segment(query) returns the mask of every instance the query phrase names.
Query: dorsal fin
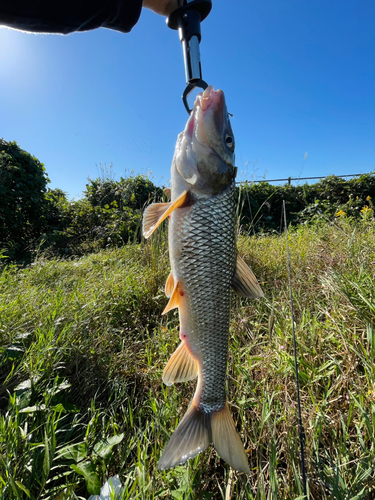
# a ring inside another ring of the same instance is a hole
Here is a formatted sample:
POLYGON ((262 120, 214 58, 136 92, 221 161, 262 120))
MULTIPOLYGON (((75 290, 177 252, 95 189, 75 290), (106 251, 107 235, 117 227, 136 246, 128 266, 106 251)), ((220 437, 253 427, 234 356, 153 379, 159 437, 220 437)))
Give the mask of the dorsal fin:
POLYGON ((242 297, 253 298, 257 298, 264 297, 264 294, 256 278, 250 268, 240 256, 241 255, 237 255, 237 259, 236 268, 232 283, 232 287, 237 294, 242 297))
POLYGON ((174 202, 166 203, 156 203, 151 205, 145 210, 143 218, 143 234, 146 239, 150 237, 151 235, 156 229, 176 208, 180 208, 187 203, 189 196, 189 190, 185 190, 174 202))

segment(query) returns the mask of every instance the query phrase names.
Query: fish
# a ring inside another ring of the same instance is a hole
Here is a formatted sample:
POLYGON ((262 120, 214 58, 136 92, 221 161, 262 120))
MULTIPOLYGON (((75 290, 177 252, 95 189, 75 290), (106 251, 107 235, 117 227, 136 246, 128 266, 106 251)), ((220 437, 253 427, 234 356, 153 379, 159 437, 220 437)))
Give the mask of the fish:
POLYGON ((228 407, 225 384, 227 373, 231 288, 241 296, 251 298, 264 297, 263 292, 253 273, 237 251, 236 238, 235 142, 223 91, 210 86, 198 95, 184 130, 178 136, 171 168, 171 188, 164 191, 171 197, 170 203, 153 203, 145 211, 143 219, 143 235, 148 239, 165 219, 169 218, 168 241, 171 270, 165 286, 165 294, 170 299, 162 314, 177 308, 179 313, 181 343, 172 355, 163 372, 163 381, 166 385, 198 379, 196 390, 190 406, 166 446, 158 464, 158 469, 163 470, 180 465, 195 457, 212 443, 219 456, 235 470, 250 474, 247 457, 228 407))

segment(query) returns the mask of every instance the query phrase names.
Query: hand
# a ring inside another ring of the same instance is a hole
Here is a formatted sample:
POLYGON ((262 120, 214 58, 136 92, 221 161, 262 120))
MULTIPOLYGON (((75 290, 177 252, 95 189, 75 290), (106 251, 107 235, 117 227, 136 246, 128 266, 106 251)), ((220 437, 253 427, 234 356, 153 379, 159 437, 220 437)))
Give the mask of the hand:
POLYGON ((167 16, 178 8, 182 4, 182 0, 143 0, 143 6, 153 11, 158 14, 162 15, 167 16))

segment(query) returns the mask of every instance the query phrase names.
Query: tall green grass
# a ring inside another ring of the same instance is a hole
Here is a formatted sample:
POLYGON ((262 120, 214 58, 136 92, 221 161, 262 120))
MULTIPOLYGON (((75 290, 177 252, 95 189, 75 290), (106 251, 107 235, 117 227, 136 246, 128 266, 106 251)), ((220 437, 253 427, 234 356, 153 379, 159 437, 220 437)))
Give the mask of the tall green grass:
MULTIPOLYGON (((166 443, 189 404, 196 382, 167 387, 161 383, 162 370, 179 341, 177 313, 160 316, 166 301, 163 289, 169 270, 165 229, 147 243, 105 251, 74 260, 46 260, 41 257, 28 268, 4 267, 0 275, 0 492, 1 499, 56 499, 85 498, 98 491, 107 478, 118 473, 123 484, 122 499, 295 499, 304 495, 302 486, 288 282, 284 236, 239 236, 239 248, 264 288, 266 299, 251 302, 234 296, 232 306, 228 379, 229 405, 248 454, 251 476, 235 473, 218 457, 212 447, 184 466, 158 473, 155 466, 166 443)), ((375 337, 375 224, 370 218, 356 223, 340 218, 333 223, 302 226, 289 233, 297 341, 299 352, 302 415, 305 432, 309 499, 375 499, 375 369, 374 365, 375 337)))

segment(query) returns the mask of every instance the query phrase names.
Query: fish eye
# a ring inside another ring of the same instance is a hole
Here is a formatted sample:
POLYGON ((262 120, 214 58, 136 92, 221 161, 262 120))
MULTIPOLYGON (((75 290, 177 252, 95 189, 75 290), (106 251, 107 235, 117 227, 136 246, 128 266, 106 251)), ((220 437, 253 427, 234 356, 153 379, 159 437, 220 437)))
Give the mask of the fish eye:
POLYGON ((233 137, 227 134, 225 137, 225 142, 226 146, 230 149, 233 149, 234 147, 234 141, 233 137))

